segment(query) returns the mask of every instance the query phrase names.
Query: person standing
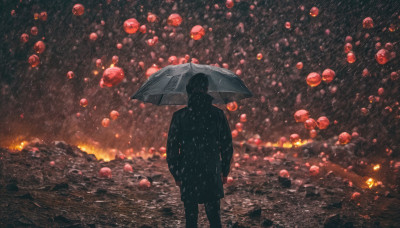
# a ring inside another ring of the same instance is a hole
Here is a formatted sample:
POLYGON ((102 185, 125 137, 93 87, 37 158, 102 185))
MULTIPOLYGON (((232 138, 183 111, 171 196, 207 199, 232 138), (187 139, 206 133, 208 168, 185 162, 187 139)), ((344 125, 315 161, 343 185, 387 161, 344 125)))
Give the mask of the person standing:
POLYGON ((198 204, 204 204, 208 220, 211 228, 222 227, 220 213, 220 199, 224 197, 223 184, 227 183, 227 177, 229 173, 233 153, 232 138, 231 131, 227 120, 222 110, 212 105, 213 97, 207 94, 208 88, 208 77, 204 74, 200 73, 195 75, 191 78, 186 86, 186 90, 188 95, 188 105, 174 113, 171 121, 167 143, 167 158, 168 167, 175 180, 176 185, 180 187, 181 199, 183 201, 185 209, 186 227, 197 227, 198 213, 198 204))

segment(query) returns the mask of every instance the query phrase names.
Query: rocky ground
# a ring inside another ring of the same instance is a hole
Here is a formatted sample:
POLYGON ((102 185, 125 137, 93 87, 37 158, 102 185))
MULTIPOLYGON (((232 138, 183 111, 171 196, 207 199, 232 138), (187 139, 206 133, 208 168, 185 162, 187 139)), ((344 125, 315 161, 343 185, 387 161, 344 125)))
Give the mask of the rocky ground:
MULTIPOLYGON (((184 213, 179 190, 168 170, 165 159, 156 156, 146 159, 136 157, 132 160, 119 159, 108 162, 98 161, 95 157, 63 142, 57 142, 50 144, 31 144, 18 152, 0 148, 0 227, 184 227, 184 213), (112 171, 112 178, 99 178, 99 170, 103 167, 109 167, 112 171), (139 188, 139 181, 146 177, 151 183, 151 187, 147 189, 139 188), (123 167, 127 163, 133 166, 133 172, 124 172, 123 167), (49 164, 54 160, 54 166, 49 164)), ((365 178, 353 172, 344 170, 341 166, 327 160, 322 156, 304 156, 305 147, 294 149, 276 149, 256 148, 242 144, 236 146, 234 160, 230 174, 234 182, 225 185, 225 197, 221 202, 222 219, 225 227, 396 227, 400 222, 400 198, 396 191, 382 184, 369 189, 363 185, 365 178), (310 176, 309 165, 317 165, 321 168, 318 175, 310 176), (282 169, 288 170, 290 178, 282 178, 278 175, 282 169), (359 196, 352 197, 354 192, 360 192, 359 196)), ((199 206, 199 227, 208 227, 208 223, 204 210, 204 205, 199 206)))

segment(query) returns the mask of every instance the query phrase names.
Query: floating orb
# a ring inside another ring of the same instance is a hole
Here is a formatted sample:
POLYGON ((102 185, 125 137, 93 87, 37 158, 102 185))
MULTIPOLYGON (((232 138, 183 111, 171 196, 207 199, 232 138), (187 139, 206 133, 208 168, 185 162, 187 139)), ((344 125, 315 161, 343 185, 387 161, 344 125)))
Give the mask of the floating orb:
POLYGON ((314 72, 313 72, 309 74, 308 75, 306 79, 307 83, 310 87, 314 87, 318 86, 321 82, 321 77, 318 73, 314 72))
POLYGON ((128 19, 124 22, 123 27, 125 32, 129 34, 133 34, 136 33, 139 28, 140 24, 135 18, 131 18, 129 19, 128 19))
POLYGON ((284 169, 282 169, 281 171, 280 169, 279 175, 280 177, 285 178, 289 178, 290 176, 288 171, 284 169))
POLYGON ((347 54, 347 62, 350 63, 354 63, 356 61, 356 57, 354 53, 351 51, 348 53, 347 54))
POLYGON ((290 140, 292 144, 293 144, 297 143, 301 141, 300 136, 297 134, 291 134, 290 136, 290 140))
POLYGON ((304 125, 307 130, 311 130, 315 129, 316 125, 317 127, 317 122, 312 118, 307 119, 304 123, 304 125))
POLYGON ((364 68, 362 72, 362 76, 365 77, 370 76, 369 70, 366 68, 364 68))
POLYGON ((179 26, 182 22, 182 17, 178 14, 172 14, 168 17, 167 22, 167 24, 171 26, 175 26, 175 27, 179 26))
POLYGON ((159 152, 163 154, 164 153, 166 153, 166 147, 160 147, 159 150, 159 152))
POLYGON ((247 122, 247 115, 245 114, 241 114, 240 117, 240 122, 247 122))
POLYGON ((383 88, 379 88, 378 90, 378 94, 379 96, 383 95, 384 91, 384 89, 383 88))
POLYGON ((390 59, 390 54, 388 50, 384 49, 381 49, 376 53, 375 58, 378 63, 382 65, 386 64, 390 59))
POLYGON ((40 41, 38 41, 34 44, 34 48, 33 46, 35 52, 38 54, 44 53, 42 52, 45 50, 45 46, 44 42, 40 41))
POLYGON ((201 25, 197 25, 192 28, 190 33, 190 37, 195 40, 199 40, 205 35, 205 31, 203 27, 201 25))
POLYGON ((314 129, 313 129, 309 131, 309 134, 310 138, 315 138, 317 135, 317 131, 314 129))
POLYGON ((117 43, 116 46, 117 49, 122 49, 123 45, 121 43, 117 43))
POLYGON ((85 10, 84 6, 81 4, 75 4, 72 9, 72 13, 76 16, 80 16, 84 14, 84 10, 85 10))
POLYGON ((68 71, 67 74, 67 78, 70 79, 74 78, 75 75, 73 71, 68 71))
POLYGON ((33 26, 30 31, 31 33, 31 35, 36 36, 38 33, 38 28, 35 26, 33 26))
POLYGON ((147 28, 146 25, 141 25, 139 29, 139 33, 140 32, 144 34, 147 32, 147 28))
POLYGON ((236 101, 232 101, 234 102, 229 102, 226 106, 229 111, 236 111, 238 109, 238 105, 236 101))
POLYGON ((145 190, 150 188, 151 187, 151 183, 146 179, 142 179, 142 181, 141 179, 139 183, 139 187, 141 190, 145 190))
POLYGON ((351 135, 350 134, 346 132, 342 132, 339 136, 338 140, 340 144, 345 144, 349 143, 351 139, 351 135))
POLYGON ((243 130, 243 124, 239 122, 235 125, 235 127, 238 132, 242 132, 243 130))
POLYGON ((329 83, 334 79, 335 75, 335 71, 334 71, 330 69, 325 69, 322 74, 322 80, 326 82, 327 83, 329 83))
POLYGON ((100 169, 99 173, 99 177, 102 178, 110 178, 112 177, 111 173, 111 169, 107 167, 104 167, 100 169))
POLYGON ((263 57, 262 53, 258 53, 257 56, 257 60, 261 60, 263 57))
POLYGON ((110 117, 112 120, 116 120, 119 116, 119 112, 115 110, 112 110, 110 113, 110 117))
POLYGON ((112 57, 112 62, 114 65, 118 63, 119 59, 119 57, 115 55, 112 57))
POLYGON ((395 81, 396 80, 399 78, 399 74, 396 72, 392 72, 390 75, 391 80, 395 81))
POLYGON ((106 128, 107 127, 108 127, 110 123, 110 119, 108 118, 103 118, 102 123, 101 121, 102 126, 106 128))
POLYGON ((148 78, 153 74, 160 70, 160 68, 155 64, 154 64, 149 68, 147 69, 145 74, 146 76, 146 78, 148 78))
POLYGON ((298 62, 296 65, 296 67, 299 71, 300 70, 303 68, 303 63, 302 62, 298 62))
POLYGON ((301 109, 301 110, 296 111, 294 115, 294 118, 296 122, 305 122, 308 118, 309 120, 309 112, 305 110, 301 109))
POLYGON ((232 12, 227 12, 226 15, 226 19, 229 19, 227 20, 231 19, 232 15, 232 12))
POLYGON ((344 47, 344 52, 346 53, 350 53, 348 52, 352 51, 353 46, 351 45, 353 44, 347 43, 346 43, 344 47))
POLYGON ((330 122, 328 118, 324 116, 322 116, 317 119, 317 124, 318 128, 322 130, 322 129, 326 129, 329 126, 330 122))
POLYGON ((92 32, 89 36, 89 39, 92 41, 96 41, 98 37, 98 35, 97 34, 93 32, 93 34, 92 32))
POLYGON ((232 138, 236 138, 238 136, 238 132, 235 128, 231 133, 232 134, 232 138))
POLYGON ((132 173, 133 171, 133 169, 131 165, 127 163, 124 165, 123 171, 124 169, 124 172, 127 172, 132 173))
POLYGON ((50 166, 54 166, 55 165, 55 161, 50 161, 49 164, 50 166))
POLYGON ((312 165, 309 170, 310 175, 312 176, 316 176, 318 175, 320 171, 319 166, 313 165, 312 165))
POLYGON ((153 23, 157 20, 157 16, 156 15, 152 13, 148 13, 147 20, 149 23, 153 23))
POLYGON ((226 0, 226 4, 225 2, 226 7, 230 9, 231 8, 235 5, 234 4, 233 0, 226 0))
POLYGON ((34 54, 35 55, 31 55, 28 59, 29 65, 30 63, 31 67, 35 67, 39 65, 40 61, 40 60, 38 56, 34 54))
POLYGON ((352 138, 358 138, 359 137, 359 133, 357 132, 352 132, 352 136, 351 134, 352 138))
POLYGON ((88 105, 88 100, 86 98, 82 98, 80 101, 80 106, 85 107, 88 105))
POLYGON ((20 39, 21 43, 27 43, 29 40, 29 35, 25 33, 21 34, 21 35, 20 39))
POLYGON ((370 29, 374 27, 373 19, 370 17, 368 17, 364 19, 363 22, 363 28, 368 29, 370 29))
POLYGON ((391 51, 393 48, 393 44, 389 42, 385 44, 385 49, 388 49, 386 50, 391 51))
POLYGON ((289 22, 285 22, 285 27, 286 29, 290 29, 291 27, 291 23, 289 22))
POLYGON ((103 77, 102 78, 104 86, 111 87, 116 85, 120 83, 124 78, 124 72, 121 68, 117 67, 109 67, 111 68, 107 68, 103 73, 103 77))
POLYGON ((234 182, 234 179, 230 176, 228 176, 227 179, 227 184, 230 184, 234 182))
POLYGON ((168 59, 169 64, 174 65, 178 65, 178 58, 175 56, 170 56, 168 59))
POLYGON ((314 17, 318 16, 319 12, 319 9, 316 7, 312 7, 310 10, 309 14, 313 17, 314 17))
POLYGON ((359 199, 361 195, 359 192, 354 192, 351 197, 351 200, 355 201, 359 200, 359 199))
POLYGON ((46 21, 48 16, 47 14, 48 13, 44 11, 40 13, 39 18, 41 21, 46 21))
POLYGON ((96 62, 96 67, 100 68, 101 66, 102 68, 102 60, 101 59, 97 59, 96 62))

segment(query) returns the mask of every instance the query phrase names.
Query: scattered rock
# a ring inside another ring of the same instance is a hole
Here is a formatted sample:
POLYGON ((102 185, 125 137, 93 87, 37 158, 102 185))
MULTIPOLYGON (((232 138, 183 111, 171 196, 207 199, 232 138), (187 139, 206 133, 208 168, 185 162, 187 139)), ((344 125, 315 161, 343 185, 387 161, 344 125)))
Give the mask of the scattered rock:
POLYGON ((19 189, 17 185, 18 184, 12 183, 10 183, 6 185, 6 190, 12 192, 17 192, 19 189))
POLYGON ((269 227, 273 225, 273 221, 269 219, 264 219, 263 223, 262 221, 262 226, 265 227, 269 227))
POLYGON ((291 186, 291 181, 290 179, 285 177, 280 177, 279 175, 278 180, 281 185, 282 186, 286 188, 290 188, 291 186))
POLYGON ((261 209, 260 207, 257 207, 253 209, 248 212, 248 214, 251 218, 260 217, 261 215, 262 210, 261 209))

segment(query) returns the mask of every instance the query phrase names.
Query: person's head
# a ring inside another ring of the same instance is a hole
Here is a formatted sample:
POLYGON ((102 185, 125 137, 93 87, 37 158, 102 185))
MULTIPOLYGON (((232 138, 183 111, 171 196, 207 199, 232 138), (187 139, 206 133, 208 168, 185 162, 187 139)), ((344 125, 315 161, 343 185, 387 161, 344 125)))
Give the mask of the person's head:
POLYGON ((206 75, 202 73, 198 73, 193 76, 190 79, 186 86, 186 90, 189 96, 190 95, 194 93, 207 93, 209 84, 208 79, 206 75))

